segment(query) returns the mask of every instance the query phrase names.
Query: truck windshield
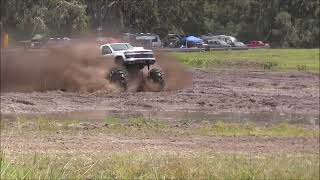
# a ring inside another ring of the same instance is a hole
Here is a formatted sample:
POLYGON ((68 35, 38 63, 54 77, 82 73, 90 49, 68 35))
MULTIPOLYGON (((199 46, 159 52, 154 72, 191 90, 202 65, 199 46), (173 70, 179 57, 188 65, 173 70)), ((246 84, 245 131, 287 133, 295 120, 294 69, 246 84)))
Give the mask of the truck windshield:
POLYGON ((110 45, 114 51, 119 51, 131 49, 134 47, 129 44, 113 44, 111 45, 110 45))

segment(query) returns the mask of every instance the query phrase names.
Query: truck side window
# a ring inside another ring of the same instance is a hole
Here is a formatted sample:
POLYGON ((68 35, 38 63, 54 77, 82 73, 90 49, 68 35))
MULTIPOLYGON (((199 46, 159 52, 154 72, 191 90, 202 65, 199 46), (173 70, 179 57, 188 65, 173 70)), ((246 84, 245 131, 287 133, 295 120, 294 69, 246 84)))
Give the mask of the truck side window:
POLYGON ((103 46, 102 49, 102 55, 111 54, 112 53, 111 49, 107 46, 103 46))

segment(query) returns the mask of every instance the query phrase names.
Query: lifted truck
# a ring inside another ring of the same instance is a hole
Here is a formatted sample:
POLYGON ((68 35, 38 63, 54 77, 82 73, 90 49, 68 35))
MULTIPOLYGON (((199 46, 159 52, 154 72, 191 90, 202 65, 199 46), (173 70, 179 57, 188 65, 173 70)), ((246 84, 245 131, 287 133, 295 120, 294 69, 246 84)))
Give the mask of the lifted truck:
POLYGON ((101 55, 104 57, 108 57, 113 58, 117 67, 112 69, 108 74, 107 77, 111 82, 116 84, 125 91, 128 87, 128 82, 133 79, 139 77, 143 76, 142 70, 147 66, 148 70, 148 74, 146 78, 143 82, 141 86, 147 81, 151 81, 159 86, 159 91, 163 90, 165 85, 163 73, 159 69, 153 68, 150 71, 150 66, 154 65, 156 61, 152 50, 145 49, 142 47, 134 47, 128 43, 113 43, 109 44, 105 44, 100 46, 101 50, 101 55))

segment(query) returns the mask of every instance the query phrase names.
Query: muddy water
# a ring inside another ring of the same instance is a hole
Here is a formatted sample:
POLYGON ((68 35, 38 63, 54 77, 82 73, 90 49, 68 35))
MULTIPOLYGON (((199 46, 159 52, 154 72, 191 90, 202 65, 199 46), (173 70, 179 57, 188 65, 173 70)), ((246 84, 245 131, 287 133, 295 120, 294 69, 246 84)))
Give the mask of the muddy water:
MULTIPOLYGON (((253 123, 265 125, 284 123, 293 124, 299 124, 315 126, 319 126, 319 116, 315 115, 301 114, 285 114, 277 112, 270 112, 248 113, 237 113, 233 112, 212 114, 203 112, 177 111, 151 111, 147 110, 133 111, 109 110, 96 110, 92 111, 79 111, 59 113, 50 113, 38 115, 32 114, 20 114, 19 117, 22 118, 39 118, 37 117, 59 120, 76 120, 89 121, 100 122, 105 120, 111 117, 120 119, 125 121, 131 118, 150 118, 165 122, 199 122, 203 121, 216 122, 221 121, 229 123, 253 123)), ((17 116, 14 114, 2 114, 2 119, 15 119, 17 116)))

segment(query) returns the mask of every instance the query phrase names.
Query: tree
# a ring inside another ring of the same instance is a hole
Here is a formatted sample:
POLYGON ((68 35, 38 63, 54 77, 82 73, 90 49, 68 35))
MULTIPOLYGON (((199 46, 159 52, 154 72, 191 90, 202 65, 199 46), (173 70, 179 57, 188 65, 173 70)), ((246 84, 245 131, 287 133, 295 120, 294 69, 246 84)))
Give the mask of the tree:
POLYGON ((320 5, 318 0, 195 0, 102 0, 7 0, 2 1, 1 12, 1 20, 4 27, 10 34, 15 34, 18 39, 29 37, 37 33, 43 33, 56 36, 69 36, 75 33, 88 29, 96 29, 101 26, 106 31, 114 33, 128 32, 147 32, 156 33, 163 37, 170 33, 199 35, 208 33, 232 35, 243 41, 258 40, 269 41, 274 46, 311 47, 319 47, 319 29, 320 5))
POLYGON ((282 12, 280 12, 276 17, 276 25, 278 29, 279 29, 281 33, 281 37, 280 42, 283 47, 294 46, 297 40, 297 37, 295 28, 292 24, 291 20, 291 16, 288 12, 284 11, 282 12))
POLYGON ((49 28, 49 33, 52 35, 63 35, 70 36, 74 33, 76 33, 86 29, 88 20, 85 10, 86 6, 80 2, 75 0, 70 1, 62 0, 49 0, 47 5, 48 9, 48 13, 46 15, 46 22, 49 28))
POLYGON ((85 11, 85 6, 78 1, 74 0, 71 1, 63 0, 13 0, 11 1, 6 1, 1 8, 1 18, 4 26, 8 32, 17 38, 29 38, 35 34, 39 33, 43 34, 54 35, 70 35, 74 32, 84 30, 87 26, 87 17, 85 11))

